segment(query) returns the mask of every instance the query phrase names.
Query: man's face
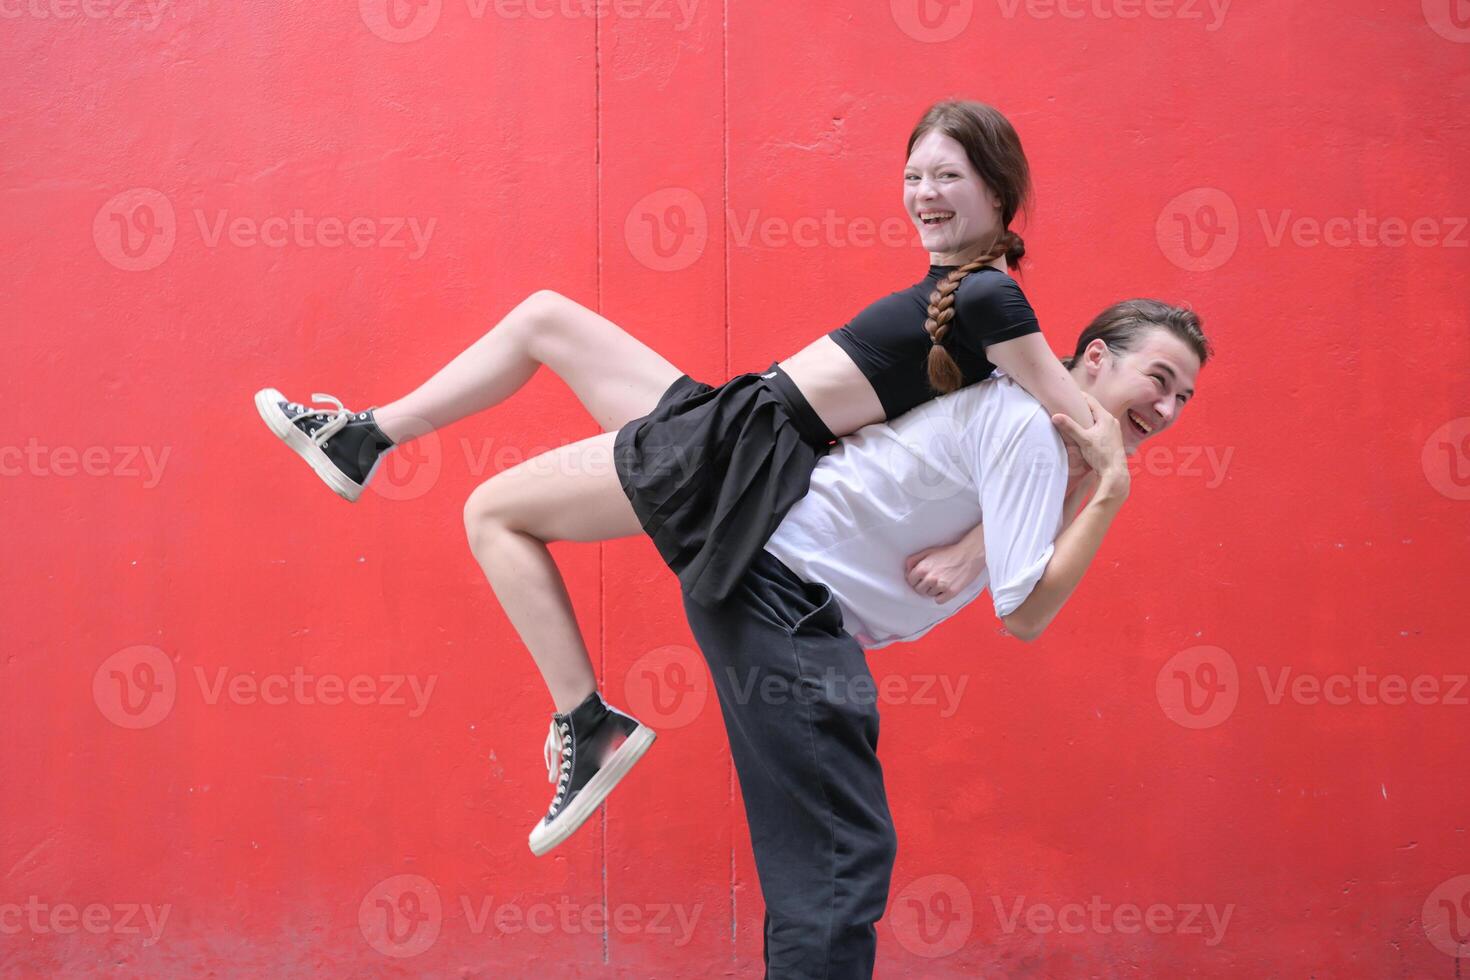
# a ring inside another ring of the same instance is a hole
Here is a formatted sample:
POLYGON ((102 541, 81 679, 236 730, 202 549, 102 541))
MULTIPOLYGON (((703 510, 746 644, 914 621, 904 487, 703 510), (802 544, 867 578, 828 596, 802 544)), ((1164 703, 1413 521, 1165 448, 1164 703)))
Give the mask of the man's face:
POLYGON ((937 264, 959 264, 958 259, 976 248, 988 245, 1001 230, 1001 201, 972 167, 962 145, 951 137, 932 130, 917 141, 904 169, 904 206, 918 231, 923 245, 937 264))
POLYGON ((1174 424, 1185 406, 1192 400, 1200 367, 1199 359, 1185 343, 1163 328, 1153 328, 1139 337, 1134 350, 1112 353, 1101 340, 1094 340, 1083 353, 1080 383, 1103 407, 1117 418, 1121 426, 1125 451, 1132 456, 1143 441, 1157 435, 1174 424))

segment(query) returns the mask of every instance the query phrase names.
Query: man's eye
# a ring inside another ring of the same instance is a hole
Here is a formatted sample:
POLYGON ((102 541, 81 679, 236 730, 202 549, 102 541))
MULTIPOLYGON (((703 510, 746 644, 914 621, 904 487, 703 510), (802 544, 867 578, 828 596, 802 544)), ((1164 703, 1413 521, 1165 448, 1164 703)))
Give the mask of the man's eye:
POLYGON ((1156 374, 1151 376, 1158 382, 1161 389, 1166 387, 1166 380, 1160 375, 1156 374))

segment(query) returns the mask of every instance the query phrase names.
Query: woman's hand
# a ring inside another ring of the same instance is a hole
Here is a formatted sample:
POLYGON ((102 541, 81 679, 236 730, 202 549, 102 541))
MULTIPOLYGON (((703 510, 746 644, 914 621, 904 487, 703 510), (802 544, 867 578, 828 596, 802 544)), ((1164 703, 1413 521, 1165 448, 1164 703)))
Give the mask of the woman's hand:
POLYGON ((919 594, 931 597, 938 603, 946 602, 958 595, 976 580, 986 565, 982 526, 978 526, 961 541, 948 545, 928 548, 907 558, 905 563, 907 583, 919 594))
POLYGON ((1070 416, 1059 414, 1052 415, 1052 421, 1076 446, 1084 462, 1103 479, 1115 485, 1127 485, 1129 479, 1119 420, 1107 412, 1091 394, 1084 392, 1083 396, 1092 412, 1093 418, 1092 424, 1085 428, 1077 424, 1070 416))

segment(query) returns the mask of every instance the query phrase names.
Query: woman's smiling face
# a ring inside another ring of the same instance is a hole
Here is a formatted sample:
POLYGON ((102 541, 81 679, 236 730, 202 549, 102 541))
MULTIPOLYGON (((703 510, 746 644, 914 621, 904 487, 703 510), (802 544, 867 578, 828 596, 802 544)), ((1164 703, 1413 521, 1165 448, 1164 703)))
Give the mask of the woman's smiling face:
POLYGON ((916 142, 906 165, 904 177, 904 201, 906 210, 918 230, 923 247, 931 253, 931 262, 942 265, 960 265, 989 246, 1004 228, 1001 222, 1002 201, 976 172, 959 142, 939 131, 929 131, 916 142))

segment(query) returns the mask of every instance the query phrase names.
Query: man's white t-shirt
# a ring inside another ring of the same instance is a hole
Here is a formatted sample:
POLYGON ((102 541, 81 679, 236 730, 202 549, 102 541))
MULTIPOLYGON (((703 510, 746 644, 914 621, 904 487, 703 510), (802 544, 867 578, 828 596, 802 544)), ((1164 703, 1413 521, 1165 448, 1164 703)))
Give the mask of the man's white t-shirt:
POLYGON ((989 585, 998 618, 1019 607, 1045 571, 1062 523, 1067 474, 1065 446, 1046 409, 1012 379, 997 370, 989 379, 926 402, 894 420, 868 425, 839 441, 816 465, 807 495, 790 510, 765 548, 804 580, 827 585, 842 611, 844 629, 868 649, 916 639, 975 599, 989 585), (916 592, 907 582, 905 558, 926 548, 953 544, 983 519, 987 569, 963 592, 943 604, 916 592))

